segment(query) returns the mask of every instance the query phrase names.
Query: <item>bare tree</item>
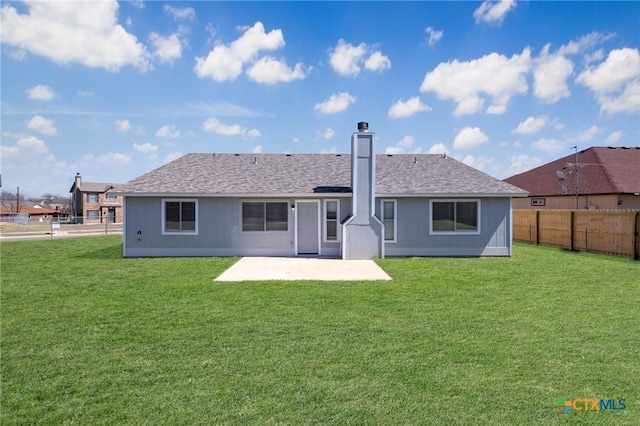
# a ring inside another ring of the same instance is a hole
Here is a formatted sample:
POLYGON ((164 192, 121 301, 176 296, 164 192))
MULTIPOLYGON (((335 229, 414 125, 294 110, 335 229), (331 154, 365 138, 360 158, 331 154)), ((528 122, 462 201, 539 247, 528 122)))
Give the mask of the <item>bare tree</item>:
POLYGON ((11 213, 19 213, 21 210, 24 203, 24 196, 21 195, 19 187, 17 187, 16 195, 8 191, 2 191, 1 195, 2 201, 2 208, 7 210, 11 213))

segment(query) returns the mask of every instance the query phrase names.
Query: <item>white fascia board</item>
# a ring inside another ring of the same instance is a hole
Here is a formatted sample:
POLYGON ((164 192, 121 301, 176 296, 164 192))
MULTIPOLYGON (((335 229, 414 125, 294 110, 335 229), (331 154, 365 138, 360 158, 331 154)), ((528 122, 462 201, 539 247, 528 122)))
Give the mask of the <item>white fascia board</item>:
POLYGON ((412 193, 408 194, 404 193, 379 193, 374 196, 381 198, 498 198, 521 197, 526 197, 528 193, 412 193))
POLYGON ((310 199, 329 198, 351 198, 352 194, 350 193, 255 193, 196 193, 163 193, 146 193, 148 192, 132 193, 127 192, 125 193, 116 193, 120 196, 135 197, 145 197, 182 198, 186 197, 193 198, 306 198, 310 199))

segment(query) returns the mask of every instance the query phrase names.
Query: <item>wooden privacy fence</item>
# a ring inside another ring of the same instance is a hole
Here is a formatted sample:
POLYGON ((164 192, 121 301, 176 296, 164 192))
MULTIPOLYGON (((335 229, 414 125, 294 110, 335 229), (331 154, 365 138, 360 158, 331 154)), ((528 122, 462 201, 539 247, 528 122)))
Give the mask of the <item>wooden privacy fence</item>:
POLYGON ((629 257, 633 259, 640 259, 640 211, 626 210, 513 210, 513 240, 564 248, 569 250, 588 251, 629 257))

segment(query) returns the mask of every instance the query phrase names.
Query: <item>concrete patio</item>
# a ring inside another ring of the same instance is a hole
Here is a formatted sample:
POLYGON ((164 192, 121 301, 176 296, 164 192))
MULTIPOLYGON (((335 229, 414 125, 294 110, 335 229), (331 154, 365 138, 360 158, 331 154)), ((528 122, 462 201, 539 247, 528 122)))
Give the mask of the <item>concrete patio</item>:
POLYGON ((214 281, 255 281, 278 280, 302 280, 325 281, 355 281, 392 280, 373 260, 349 260, 318 258, 294 258, 272 257, 244 257, 218 276, 214 281))

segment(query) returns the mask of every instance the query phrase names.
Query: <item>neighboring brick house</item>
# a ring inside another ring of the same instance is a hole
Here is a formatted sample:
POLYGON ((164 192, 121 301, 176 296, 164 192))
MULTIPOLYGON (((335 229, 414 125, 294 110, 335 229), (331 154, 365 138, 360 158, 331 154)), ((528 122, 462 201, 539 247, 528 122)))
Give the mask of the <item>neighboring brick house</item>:
POLYGON ((505 179, 506 182, 530 192, 528 198, 513 198, 513 209, 640 209, 640 147, 592 147, 540 166, 526 172, 505 179))
POLYGON ((0 221, 5 222, 13 222, 17 215, 25 215, 29 222, 47 222, 65 220, 68 214, 62 212, 58 209, 53 209, 36 205, 33 206, 29 205, 21 205, 18 207, 14 206, 3 206, 0 210, 0 221))
POLYGON ((83 182, 79 173, 78 173, 70 190, 71 195, 71 206, 75 222, 78 223, 103 223, 108 220, 109 223, 122 223, 122 210, 123 200, 121 196, 116 196, 109 193, 109 190, 118 184, 112 183, 88 182, 83 182))

